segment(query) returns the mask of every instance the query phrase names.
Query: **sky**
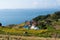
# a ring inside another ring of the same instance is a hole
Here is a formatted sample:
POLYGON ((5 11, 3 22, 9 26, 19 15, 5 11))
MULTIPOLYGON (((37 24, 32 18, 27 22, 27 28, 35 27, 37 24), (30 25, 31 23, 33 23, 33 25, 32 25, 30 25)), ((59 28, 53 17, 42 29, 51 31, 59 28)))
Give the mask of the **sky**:
MULTIPOLYGON (((60 0, 0 0, 0 9, 53 9, 53 8, 58 8, 59 9, 60 6, 60 0)), ((0 22, 2 22, 3 25, 6 25, 11 23, 20 23, 20 20, 22 22, 22 21, 25 21, 27 19, 28 20, 32 19, 33 17, 36 17, 36 16, 40 15, 40 10, 37 10, 37 12, 33 11, 34 13, 32 14, 32 10, 29 12, 29 10, 27 12, 29 13, 26 13, 26 11, 24 12, 22 11, 22 12, 20 12, 21 10, 20 10, 19 11, 17 10, 15 11, 13 10, 13 11, 11 10, 11 12, 9 10, 0 10, 0 22), (39 12, 38 12, 39 11, 39 12), (18 12, 19 12, 19 13, 18 12), (25 13, 26 13, 26 14, 25 13), (19 15, 19 16, 18 15, 19 15)), ((45 14, 45 12, 41 14, 45 14)), ((49 13, 50 10, 48 12, 49 13)))
POLYGON ((0 9, 43 9, 52 8, 56 8, 60 7, 60 0, 0 0, 0 9))

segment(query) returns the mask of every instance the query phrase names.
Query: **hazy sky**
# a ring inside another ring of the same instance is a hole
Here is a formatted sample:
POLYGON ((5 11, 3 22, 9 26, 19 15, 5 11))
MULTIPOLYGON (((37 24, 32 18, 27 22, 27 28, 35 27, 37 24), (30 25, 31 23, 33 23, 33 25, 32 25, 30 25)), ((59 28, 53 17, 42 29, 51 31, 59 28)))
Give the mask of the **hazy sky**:
POLYGON ((34 9, 41 8, 39 9, 43 8, 42 9, 46 8, 44 9, 49 8, 56 8, 60 6, 60 0, 0 0, 0 9, 30 9, 30 8, 34 9))

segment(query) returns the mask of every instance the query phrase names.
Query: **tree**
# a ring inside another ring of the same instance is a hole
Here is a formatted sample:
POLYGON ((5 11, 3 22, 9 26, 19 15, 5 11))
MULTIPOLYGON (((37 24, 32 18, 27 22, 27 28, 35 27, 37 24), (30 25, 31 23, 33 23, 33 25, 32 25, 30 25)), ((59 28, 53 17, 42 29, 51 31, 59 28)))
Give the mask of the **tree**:
POLYGON ((2 26, 2 23, 0 23, 0 26, 2 26))

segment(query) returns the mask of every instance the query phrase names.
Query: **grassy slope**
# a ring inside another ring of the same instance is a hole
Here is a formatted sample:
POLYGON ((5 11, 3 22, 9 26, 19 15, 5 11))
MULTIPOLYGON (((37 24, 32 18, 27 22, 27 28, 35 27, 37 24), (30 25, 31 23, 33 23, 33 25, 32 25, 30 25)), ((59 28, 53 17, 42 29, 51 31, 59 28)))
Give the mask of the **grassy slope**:
MULTIPOLYGON (((30 36, 43 37, 53 37, 51 36, 56 34, 56 33, 60 34, 60 30, 56 30, 50 29, 52 30, 48 29, 43 30, 45 29, 39 30, 29 30, 21 28, 15 29, 16 28, 11 28, 3 27, 5 28, 1 27, 0 28, 0 34, 4 34, 15 35, 26 36, 30 36), (25 33, 26 32, 28 33, 25 33)), ((55 36, 54 35, 54 37, 55 37, 55 36)))
MULTIPOLYGON (((23 25, 26 23, 23 23, 19 25, 15 26, 17 27, 21 27, 19 28, 17 28, 17 29, 13 27, 14 28, 4 27, 0 27, 0 34, 5 34, 14 35, 27 36, 32 36, 45 37, 57 37, 59 35, 60 38, 60 30, 57 30, 53 28, 55 25, 59 25, 60 27, 60 21, 57 21, 57 23, 55 17, 59 15, 57 15, 53 14, 56 16, 51 15, 53 16, 50 15, 46 16, 41 16, 43 17, 39 16, 34 19, 35 20, 41 21, 40 20, 41 18, 44 22, 46 17, 46 20, 48 18, 52 20, 53 22, 52 21, 53 25, 49 25, 45 26, 48 28, 44 30, 45 29, 35 30, 28 30, 23 28, 23 25), (54 18, 54 20, 51 19, 54 18), (44 19, 44 17, 45 17, 45 18, 44 19)), ((39 24, 39 26, 40 26, 40 25, 39 24)), ((57 28, 57 27, 56 26, 56 28, 57 28)))

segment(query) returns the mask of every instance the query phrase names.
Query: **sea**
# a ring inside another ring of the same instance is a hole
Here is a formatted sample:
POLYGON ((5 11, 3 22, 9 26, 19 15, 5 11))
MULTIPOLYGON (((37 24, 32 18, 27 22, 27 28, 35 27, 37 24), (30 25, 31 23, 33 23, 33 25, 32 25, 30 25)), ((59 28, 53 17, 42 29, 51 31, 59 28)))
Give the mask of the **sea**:
POLYGON ((0 24, 1 22, 3 26, 9 25, 12 24, 20 24, 26 21, 29 21, 38 16, 41 15, 53 14, 55 12, 60 10, 54 9, 0 9, 0 24))

